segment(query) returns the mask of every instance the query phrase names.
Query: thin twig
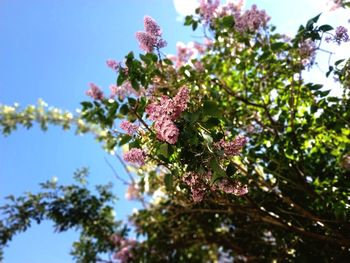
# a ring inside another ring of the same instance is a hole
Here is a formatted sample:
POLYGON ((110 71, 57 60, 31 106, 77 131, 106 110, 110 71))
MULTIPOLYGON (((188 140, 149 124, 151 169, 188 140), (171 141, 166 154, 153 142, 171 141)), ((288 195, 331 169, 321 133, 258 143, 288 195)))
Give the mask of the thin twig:
POLYGON ((114 168, 109 161, 105 158, 104 157, 105 161, 111 169, 113 172, 116 178, 122 182, 126 185, 129 185, 129 183, 121 177, 120 177, 114 168))

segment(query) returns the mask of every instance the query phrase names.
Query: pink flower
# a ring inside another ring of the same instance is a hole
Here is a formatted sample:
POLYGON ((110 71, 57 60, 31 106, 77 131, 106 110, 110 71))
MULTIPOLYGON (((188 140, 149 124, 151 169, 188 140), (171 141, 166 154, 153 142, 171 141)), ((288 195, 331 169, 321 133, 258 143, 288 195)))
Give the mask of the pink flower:
POLYGON ((129 200, 133 200, 138 199, 140 195, 138 185, 134 183, 130 183, 128 187, 125 195, 125 198, 129 200))
POLYGON ((211 177, 211 172, 209 172, 202 174, 198 174, 194 172, 189 172, 187 173, 186 173, 182 180, 185 183, 190 187, 191 191, 192 198, 194 202, 201 202, 203 199, 205 195, 207 190, 209 189, 213 190, 210 186, 211 177))
POLYGON ((87 95, 91 97, 95 100, 102 100, 104 97, 103 93, 99 87, 93 83, 88 84, 90 85, 90 90, 89 88, 86 92, 86 96, 87 95))
POLYGON ((157 49, 165 47, 167 45, 166 41, 161 38, 161 30, 159 26, 154 19, 148 16, 144 16, 144 24, 145 32, 140 31, 136 33, 136 37, 139 42, 140 46, 141 49, 147 52, 152 52, 155 48, 157 49))
POLYGON ((115 84, 111 84, 109 88, 110 88, 111 93, 110 97, 113 98, 117 96, 118 97, 122 100, 131 95, 140 96, 140 93, 134 90, 132 87, 131 83, 128 81, 126 82, 125 82, 120 86, 116 86, 115 84))
POLYGON ((163 119, 160 119, 155 122, 155 129, 157 133, 157 137, 159 140, 168 142, 170 144, 175 144, 177 141, 179 135, 179 131, 175 124, 169 118, 165 117, 161 118, 163 119))
POLYGON ((145 51, 148 52, 152 52, 155 46, 156 48, 157 44, 157 41, 158 43, 157 37, 145 32, 140 32, 140 31, 136 33, 136 37, 140 44, 140 48, 145 51))
POLYGON ((137 243, 135 240, 127 239, 122 239, 120 243, 121 249, 117 252, 114 253, 113 257, 114 259, 118 259, 120 263, 125 263, 130 262, 130 261, 133 257, 131 250, 135 247, 137 243))
POLYGON ((172 99, 166 96, 162 96, 159 102, 153 102, 147 106, 145 111, 149 115, 148 119, 155 121, 155 125, 154 126, 159 140, 165 141, 171 144, 175 144, 177 141, 179 135, 179 131, 174 122, 177 118, 179 118, 182 112, 187 108, 187 104, 189 99, 189 90, 183 86, 178 92, 176 96, 172 99))
POLYGON ((168 59, 172 60, 175 64, 175 67, 178 68, 182 66, 186 63, 188 63, 191 58, 194 58, 196 49, 193 46, 192 42, 187 45, 181 42, 178 42, 176 45, 177 50, 177 54, 176 56, 172 55, 170 55, 169 54, 168 59))
POLYGON ((127 152, 124 153, 123 158, 125 161, 136 164, 140 166, 144 165, 146 156, 145 152, 142 150, 137 148, 133 148, 127 152))
POLYGON ((200 3, 200 8, 199 6, 200 13, 204 20, 205 25, 206 24, 210 23, 210 22, 214 15, 216 10, 220 4, 220 0, 201 0, 200 3))
POLYGON ((237 196, 239 196, 244 195, 248 193, 248 189, 246 185, 243 185, 239 182, 228 180, 227 178, 223 178, 218 184, 219 189, 228 194, 233 194, 237 196))
POLYGON ((345 27, 341 26, 340 26, 336 28, 335 33, 335 40, 339 45, 341 41, 346 42, 350 41, 349 40, 349 36, 347 32, 348 31, 345 27))
POLYGON ((317 48, 315 42, 314 42, 310 39, 309 39, 302 41, 299 45, 299 52, 302 63, 304 66, 313 64, 314 61, 316 57, 316 52, 317 48))
POLYGON ((132 123, 128 121, 123 120, 120 125, 120 128, 124 130, 127 134, 132 135, 137 131, 139 126, 132 123))
POLYGON ((179 117, 181 113, 187 109, 187 105, 189 100, 189 91, 187 88, 183 87, 182 86, 173 100, 175 104, 175 107, 176 109, 174 113, 174 117, 177 118, 179 117))
POLYGON ((117 71, 119 67, 119 65, 116 61, 112 59, 108 59, 106 62, 107 66, 112 69, 112 70, 117 71))
POLYGON ((267 25, 267 23, 270 19, 270 18, 266 13, 264 10, 258 10, 256 5, 255 6, 254 4, 250 10, 246 10, 242 15, 236 17, 235 24, 236 31, 243 32, 249 31, 254 32, 267 25))
POLYGON ((116 246, 120 246, 121 242, 123 239, 123 237, 121 235, 117 234, 113 234, 110 239, 111 239, 111 240, 116 246))
POLYGON ((154 36, 161 36, 162 33, 160 28, 159 26, 153 18, 149 16, 145 16, 144 19, 144 26, 146 33, 147 33, 154 36))
POLYGON ((216 145, 219 149, 222 149, 227 156, 233 156, 238 155, 241 150, 247 142, 247 140, 245 137, 241 136, 237 136, 233 141, 227 142, 225 140, 221 139, 216 145))

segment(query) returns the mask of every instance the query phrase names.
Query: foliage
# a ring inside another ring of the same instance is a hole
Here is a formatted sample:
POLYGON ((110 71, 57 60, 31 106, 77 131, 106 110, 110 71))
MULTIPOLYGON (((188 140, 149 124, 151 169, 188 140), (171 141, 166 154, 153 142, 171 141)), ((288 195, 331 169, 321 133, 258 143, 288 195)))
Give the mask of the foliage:
MULTIPOLYGON (((350 259, 350 180, 350 111, 349 60, 338 61, 329 66, 328 76, 334 76, 342 88, 342 97, 329 96, 330 90, 318 83, 304 83, 303 71, 312 68, 325 36, 338 37, 330 25, 317 25, 320 15, 309 20, 292 39, 275 32, 275 27, 268 24, 269 18, 255 7, 243 13, 238 6, 226 6, 211 13, 211 1, 202 1, 197 14, 186 18, 185 24, 196 30, 202 23, 207 37, 203 44, 195 43, 194 48, 180 47, 178 57, 163 58, 157 46, 153 52, 142 54, 137 58, 132 51, 125 58, 125 65, 118 64, 117 91, 113 99, 99 96, 94 100, 82 102, 82 117, 86 122, 108 130, 103 138, 109 151, 122 146, 132 149, 126 159, 139 161, 134 171, 138 178, 133 182, 134 197, 144 203, 145 207, 129 218, 139 238, 139 242, 116 241, 110 252, 116 251, 114 260, 125 262, 207 262, 228 261, 243 262, 249 261, 266 262, 344 262, 350 259), (136 133, 115 131, 117 119, 129 121, 136 133), (188 97, 178 95, 185 90, 189 92, 188 97)), ((102 245, 90 250, 85 242, 83 248, 88 250, 74 255, 88 262, 95 262, 97 252, 107 252, 107 237, 86 231, 83 226, 83 237, 95 237, 102 245)), ((61 227, 81 225, 85 222, 72 223, 73 217, 69 214, 63 223, 54 214, 35 211, 32 218, 50 217, 61 227)), ((98 226, 113 224, 89 204, 89 213, 98 213, 98 226)), ((75 211, 86 211, 86 206, 78 206, 71 200, 66 202, 57 200, 62 209, 73 204, 75 211)), ((30 209, 35 207, 32 198, 15 201, 22 207, 27 201, 30 209)), ((86 193, 74 187, 75 198, 86 200, 86 193)))
POLYGON ((114 203, 115 199, 114 195, 111 191, 111 185, 99 186, 96 187, 97 192, 93 193, 84 182, 88 172, 87 168, 83 168, 75 173, 75 178, 81 183, 67 186, 58 185, 56 178, 41 184, 42 191, 37 194, 29 193, 19 197, 7 196, 8 203, 0 208, 2 213, 2 217, 0 223, 0 246, 1 250, 12 239, 14 235, 27 229, 34 223, 40 224, 44 220, 50 220, 54 222, 55 231, 62 232, 73 229, 80 231, 80 240, 74 243, 71 253, 78 262, 96 262, 100 259, 97 257, 98 253, 103 253, 110 252, 115 247, 111 239, 112 235, 122 230, 120 222, 115 221, 114 214, 114 203))
POLYGON ((71 128, 72 125, 76 125, 76 133, 79 134, 89 132, 99 132, 98 126, 94 127, 90 124, 85 122, 78 116, 74 116, 71 112, 67 111, 63 111, 57 108, 47 108, 47 104, 43 100, 39 99, 37 106, 33 105, 28 106, 22 110, 20 109, 18 104, 16 103, 12 106, 0 104, 0 126, 4 135, 8 135, 15 130, 19 124, 28 129, 32 127, 35 122, 39 124, 42 130, 47 130, 48 125, 55 125, 62 126, 62 128, 66 130, 71 128))

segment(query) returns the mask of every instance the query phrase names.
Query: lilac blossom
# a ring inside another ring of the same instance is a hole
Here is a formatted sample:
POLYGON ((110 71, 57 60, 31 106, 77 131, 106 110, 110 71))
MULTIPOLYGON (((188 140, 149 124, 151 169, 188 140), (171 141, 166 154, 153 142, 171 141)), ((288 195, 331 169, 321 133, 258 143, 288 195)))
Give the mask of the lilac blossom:
POLYGON ((124 263, 131 262, 129 261, 133 258, 132 251, 132 250, 137 244, 136 240, 130 239, 126 239, 120 235, 118 234, 114 234, 112 237, 112 241, 118 248, 119 246, 119 250, 114 253, 113 256, 114 259, 119 260, 120 263, 124 263))
POLYGON ((103 93, 99 87, 93 83, 91 83, 89 84, 90 88, 86 91, 86 95, 90 96, 91 97, 95 100, 102 100, 104 97, 103 93))
POLYGON ((125 81, 121 86, 114 85, 116 84, 111 84, 109 88, 110 88, 111 93, 110 97, 113 98, 118 97, 122 100, 131 95, 140 96, 142 91, 140 92, 135 91, 132 87, 131 83, 129 81, 125 81))
POLYGON ((349 40, 349 36, 347 32, 348 31, 345 27, 341 26, 340 26, 336 28, 335 33, 335 38, 336 42, 340 44, 341 41, 346 42, 350 41, 349 40))
POLYGON ((155 49, 153 48, 159 49, 164 47, 167 45, 166 41, 162 39, 161 34, 162 34, 161 30, 159 26, 154 19, 148 16, 144 16, 144 24, 145 32, 141 31, 140 31, 136 33, 136 37, 139 42, 140 46, 140 48, 146 52, 151 52, 155 49))
POLYGON ((243 6, 243 0, 239 0, 237 3, 229 2, 228 3, 217 8, 216 12, 216 16, 221 17, 232 15, 236 21, 239 16, 240 16, 241 10, 243 6))
POLYGON ((179 131, 174 122, 164 115, 163 118, 158 119, 155 123, 155 129, 157 133, 157 137, 159 140, 168 142, 170 144, 175 144, 177 141, 179 135, 179 131))
POLYGON ((306 39, 299 44, 299 52, 302 63, 304 66, 313 64, 313 63, 315 60, 316 56, 316 52, 317 48, 315 42, 310 39, 306 39))
POLYGON ((119 65, 118 62, 112 59, 108 59, 106 62, 107 66, 113 70, 116 71, 119 69, 119 65))
POLYGON ((146 33, 147 33, 154 36, 161 36, 162 33, 160 28, 159 26, 153 18, 149 16, 145 16, 144 19, 144 26, 146 33))
POLYGON ((147 106, 145 110, 149 117, 147 117, 155 122, 154 127, 156 131, 158 140, 165 141, 171 144, 175 144, 177 141, 179 135, 179 131, 174 122, 181 114, 187 108, 187 104, 189 99, 189 89, 182 87, 178 92, 176 96, 172 99, 167 96, 162 96, 159 102, 153 102, 147 106))
POLYGON ((239 182, 230 180, 226 178, 223 178, 218 184, 218 188, 224 192, 228 194, 233 194, 237 196, 239 196, 244 195, 248 193, 248 189, 246 185, 243 185, 239 182))
POLYGON ((140 48, 145 51, 148 52, 152 52, 155 46, 157 46, 158 41, 157 38, 157 37, 145 32, 137 32, 136 35, 136 37, 140 44, 140 48))
POLYGON ((235 29, 240 32, 246 32, 248 31, 253 32, 257 31, 261 28, 266 27, 267 24, 270 19, 270 17, 268 16, 264 10, 258 10, 256 5, 253 5, 250 10, 246 10, 242 15, 236 17, 235 25, 235 29))
POLYGON ((137 184, 133 183, 129 184, 129 185, 125 194, 125 198, 128 200, 135 200, 139 198, 140 196, 139 188, 137 184))
POLYGON ((127 134, 132 135, 138 130, 139 126, 128 121, 123 120, 120 125, 120 128, 124 130, 127 134))
POLYGON ((136 164, 140 166, 144 165, 146 156, 145 152, 143 150, 136 148, 132 148, 132 149, 124 153, 123 158, 126 161, 131 163, 136 164))
POLYGON ((194 172, 187 172, 183 178, 183 182, 187 184, 190 187, 193 201, 196 202, 201 202, 203 199, 208 189, 210 189, 210 186, 209 186, 211 178, 211 172, 209 172, 202 174, 198 174, 194 172))
POLYGON ((228 156, 234 156, 239 154, 241 150, 247 142, 247 140, 245 137, 241 136, 237 136, 233 141, 230 141, 228 142, 223 139, 222 139, 214 145, 218 148, 222 150, 223 150, 224 154, 228 156))
POLYGON ((212 19, 214 16, 216 10, 219 6, 220 4, 220 0, 202 0, 200 1, 200 5, 199 7, 200 13, 203 19, 205 24, 209 24, 212 19))

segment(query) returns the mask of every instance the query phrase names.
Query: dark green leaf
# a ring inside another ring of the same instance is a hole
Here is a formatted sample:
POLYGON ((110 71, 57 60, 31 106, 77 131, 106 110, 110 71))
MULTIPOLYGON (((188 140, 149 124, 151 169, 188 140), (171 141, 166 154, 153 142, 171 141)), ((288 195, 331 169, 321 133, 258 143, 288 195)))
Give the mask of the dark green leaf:
POLYGON ((167 174, 165 174, 164 178, 164 182, 167 190, 170 191, 173 189, 173 175, 169 173, 167 174))

